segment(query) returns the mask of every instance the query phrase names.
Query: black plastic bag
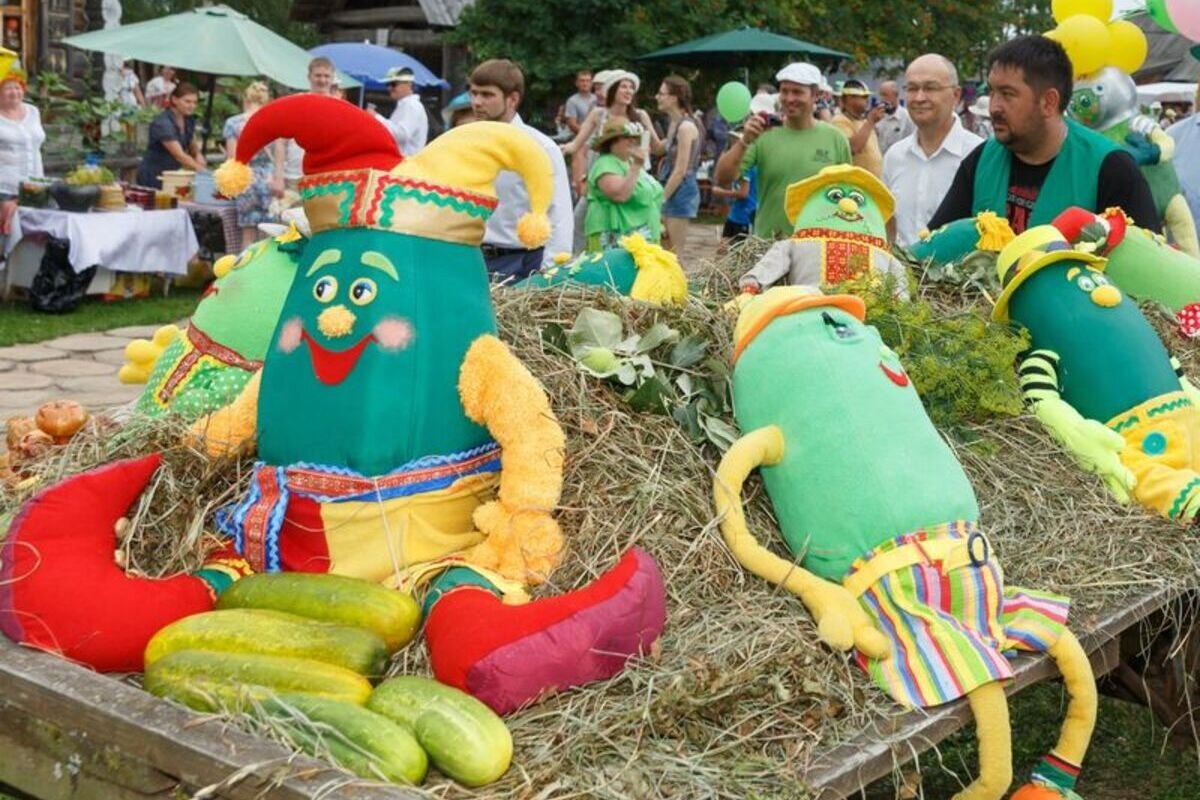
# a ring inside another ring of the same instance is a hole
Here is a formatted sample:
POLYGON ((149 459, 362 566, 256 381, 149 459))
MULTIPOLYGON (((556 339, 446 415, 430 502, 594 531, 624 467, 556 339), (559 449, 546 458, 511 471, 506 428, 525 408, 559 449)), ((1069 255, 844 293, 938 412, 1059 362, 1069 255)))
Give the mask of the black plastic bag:
POLYGON ((97 267, 93 266, 80 273, 75 272, 69 260, 69 244, 67 240, 49 237, 38 271, 32 281, 29 292, 31 307, 36 311, 47 313, 64 313, 72 311, 82 303, 87 289, 95 274, 97 267))

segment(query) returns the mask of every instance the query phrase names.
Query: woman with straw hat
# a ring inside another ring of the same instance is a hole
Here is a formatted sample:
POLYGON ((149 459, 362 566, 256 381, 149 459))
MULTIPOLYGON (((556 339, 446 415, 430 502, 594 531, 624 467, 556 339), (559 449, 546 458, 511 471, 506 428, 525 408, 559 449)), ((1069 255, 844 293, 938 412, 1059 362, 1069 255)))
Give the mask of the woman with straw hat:
POLYGON ((641 234, 648 242, 657 243, 661 237, 661 212, 664 194, 663 186, 644 170, 649 156, 640 145, 646 128, 623 117, 610 117, 591 147, 599 154, 588 175, 587 186, 588 209, 585 222, 588 251, 598 251, 617 246, 619 238, 634 233, 641 234))

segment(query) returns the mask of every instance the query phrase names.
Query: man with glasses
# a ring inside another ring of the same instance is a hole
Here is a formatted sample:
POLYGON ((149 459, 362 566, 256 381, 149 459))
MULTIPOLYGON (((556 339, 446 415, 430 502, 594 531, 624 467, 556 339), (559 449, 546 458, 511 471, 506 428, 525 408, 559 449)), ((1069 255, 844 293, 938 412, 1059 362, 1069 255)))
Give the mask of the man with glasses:
POLYGON ((988 210, 1006 216, 1016 234, 1030 227, 1050 223, 1063 211, 1075 205, 1095 212, 1118 206, 1141 227, 1158 232, 1162 226, 1150 189, 1132 157, 1115 143, 1064 116, 1073 91, 1073 68, 1061 44, 1040 35, 1017 37, 994 50, 989 59, 988 84, 994 136, 963 159, 949 191, 928 226, 932 229, 988 210))
POLYGON ((984 141, 980 137, 966 130, 955 112, 961 97, 957 70, 949 60, 939 54, 926 54, 914 60, 906 70, 906 91, 909 116, 916 127, 915 131, 888 149, 884 157, 883 178, 897 200, 894 219, 894 242, 907 248, 919 240, 919 234, 933 217, 951 185, 963 159, 984 141))

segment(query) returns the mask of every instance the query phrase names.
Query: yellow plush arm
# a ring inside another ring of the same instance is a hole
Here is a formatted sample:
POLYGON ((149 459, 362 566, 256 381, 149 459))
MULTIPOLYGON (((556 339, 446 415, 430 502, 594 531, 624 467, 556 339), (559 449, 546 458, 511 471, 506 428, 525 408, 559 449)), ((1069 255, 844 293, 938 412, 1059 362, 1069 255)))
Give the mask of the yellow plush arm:
POLYGON ((816 621, 821 639, 834 649, 845 650, 856 647, 870 657, 885 658, 889 651, 886 639, 874 626, 855 598, 840 585, 818 578, 798 565, 780 558, 761 545, 749 532, 741 502, 741 489, 749 473, 759 466, 776 464, 783 458, 784 442, 782 432, 774 425, 755 430, 735 442, 722 460, 714 480, 714 500, 724 539, 736 559, 749 571, 799 596, 816 621))
POLYGON ((554 415, 542 385, 498 338, 488 335, 478 338, 470 347, 460 370, 459 393, 468 418, 486 427, 501 447, 501 474, 497 500, 480 506, 473 515, 476 526, 489 537, 469 553, 471 562, 496 571, 511 579, 541 584, 561 559, 562 535, 551 513, 561 496, 565 436, 554 415))
POLYGON ((253 447, 256 430, 258 396, 261 382, 261 369, 252 376, 236 399, 231 404, 195 421, 189 429, 189 436, 194 443, 205 448, 206 452, 213 457, 236 454, 253 447))
POLYGON ((1160 149, 1160 163, 1167 163, 1172 161, 1175 151, 1175 140, 1169 135, 1159 126, 1155 126, 1148 136, 1148 139, 1160 149))

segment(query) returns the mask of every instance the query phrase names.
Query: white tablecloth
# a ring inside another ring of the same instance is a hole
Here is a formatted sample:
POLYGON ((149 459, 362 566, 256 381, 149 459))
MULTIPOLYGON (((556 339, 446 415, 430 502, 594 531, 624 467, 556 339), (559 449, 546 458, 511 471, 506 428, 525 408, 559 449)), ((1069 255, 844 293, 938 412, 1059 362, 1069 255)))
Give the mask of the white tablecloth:
POLYGON ((186 275, 189 262, 198 250, 198 243, 188 212, 181 209, 143 211, 75 213, 58 210, 19 207, 13 216, 12 231, 5 243, 5 253, 10 255, 23 239, 39 233, 70 241, 70 263, 77 273, 97 264, 113 272, 146 272, 186 275))

